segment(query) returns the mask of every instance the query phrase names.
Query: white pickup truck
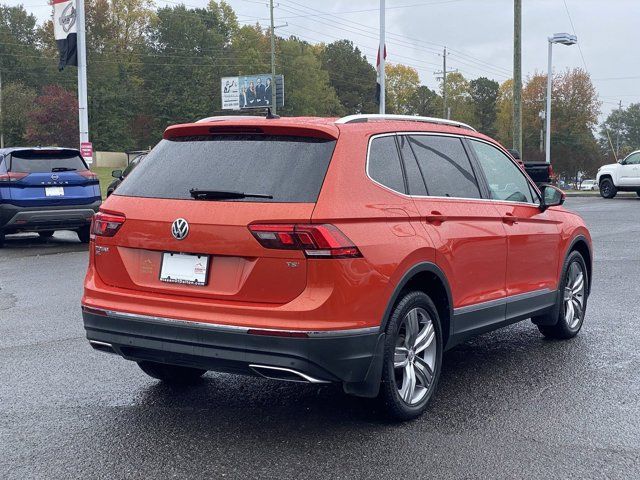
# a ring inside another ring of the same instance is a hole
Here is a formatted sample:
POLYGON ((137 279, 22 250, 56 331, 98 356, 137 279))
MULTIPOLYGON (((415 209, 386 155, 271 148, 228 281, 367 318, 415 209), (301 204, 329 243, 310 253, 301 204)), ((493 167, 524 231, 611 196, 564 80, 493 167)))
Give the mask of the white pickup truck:
POLYGON ((596 179, 599 186, 600 193, 603 198, 614 198, 618 191, 635 191, 640 197, 640 149, 628 155, 627 157, 617 163, 602 166, 598 171, 596 179))

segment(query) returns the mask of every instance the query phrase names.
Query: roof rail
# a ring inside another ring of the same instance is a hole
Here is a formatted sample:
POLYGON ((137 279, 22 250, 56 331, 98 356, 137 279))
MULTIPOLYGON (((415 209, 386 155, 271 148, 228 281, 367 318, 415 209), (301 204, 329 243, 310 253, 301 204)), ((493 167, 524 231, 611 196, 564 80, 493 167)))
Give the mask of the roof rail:
POLYGON ((404 121, 408 121, 428 123, 446 125, 458 127, 476 131, 474 128, 467 124, 457 121, 432 117, 427 117, 407 115, 379 114, 358 114, 354 115, 350 115, 339 119, 334 123, 338 124, 359 123, 365 123, 371 120, 383 120, 404 121))
POLYGON ((207 117, 196 121, 195 123, 205 123, 223 121, 231 121, 239 119, 264 118, 260 116, 244 115, 243 116, 237 115, 225 115, 221 116, 217 116, 207 117))

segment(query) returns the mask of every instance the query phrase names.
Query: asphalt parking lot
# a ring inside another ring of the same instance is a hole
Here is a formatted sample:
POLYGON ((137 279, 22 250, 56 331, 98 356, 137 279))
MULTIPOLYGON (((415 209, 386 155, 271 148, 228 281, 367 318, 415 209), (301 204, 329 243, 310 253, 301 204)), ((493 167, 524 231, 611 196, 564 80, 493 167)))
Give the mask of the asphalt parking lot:
POLYGON ((147 377, 131 362, 93 351, 85 340, 79 306, 87 258, 86 248, 70 233, 59 233, 47 241, 31 235, 8 237, 6 249, 0 250, 0 477, 10 479, 41 478, 607 478, 639 478, 640 472, 640 231, 640 198, 571 198, 566 207, 582 214, 591 229, 595 250, 594 282, 584 327, 579 337, 567 342, 546 341, 529 321, 469 341, 446 353, 440 387, 425 416, 410 423, 394 424, 382 419, 376 402, 345 396, 338 386, 307 386, 209 372, 200 384, 187 388, 169 388, 147 377))

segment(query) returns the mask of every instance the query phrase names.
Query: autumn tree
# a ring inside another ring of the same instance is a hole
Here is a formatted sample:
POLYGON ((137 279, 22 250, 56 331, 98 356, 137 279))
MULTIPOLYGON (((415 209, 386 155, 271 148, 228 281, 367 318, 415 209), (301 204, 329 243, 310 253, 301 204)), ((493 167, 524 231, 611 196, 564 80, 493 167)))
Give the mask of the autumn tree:
POLYGON ((27 125, 25 139, 27 143, 34 145, 71 147, 78 146, 78 102, 75 94, 57 85, 49 85, 44 87, 41 94, 35 101, 34 108, 27 114, 27 125))
MULTIPOLYGON (((470 85, 466 78, 459 72, 455 72, 447 75, 447 81, 446 85, 447 93, 447 107, 451 109, 451 113, 450 118, 459 121, 470 124, 475 124, 475 115, 473 101, 471 95, 470 85)), ((442 83, 441 88, 442 91, 442 83)))
POLYGON ((513 80, 509 79, 501 84, 499 88, 497 104, 496 127, 496 139, 501 142, 504 146, 510 147, 513 143, 513 80))
POLYGON ((386 111, 391 114, 414 114, 413 107, 418 87, 420 86, 420 80, 417 70, 411 67, 401 64, 390 64, 385 67, 386 81, 386 111))
POLYGON ((5 145, 10 146, 14 146, 24 144, 28 117, 28 113, 33 107, 37 94, 34 89, 19 82, 16 82, 3 85, 2 94, 3 98, 2 113, 2 128, 4 135, 5 145))

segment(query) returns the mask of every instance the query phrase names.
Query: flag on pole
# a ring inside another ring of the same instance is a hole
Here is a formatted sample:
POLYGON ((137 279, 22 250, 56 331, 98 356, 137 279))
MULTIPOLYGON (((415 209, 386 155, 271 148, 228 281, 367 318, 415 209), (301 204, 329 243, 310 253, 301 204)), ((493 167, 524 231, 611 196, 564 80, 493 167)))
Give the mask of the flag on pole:
POLYGON ((76 0, 53 0, 54 13, 53 16, 54 32, 56 41, 60 56, 59 65, 59 70, 63 70, 65 66, 70 65, 78 66, 77 53, 77 17, 76 0))
MULTIPOLYGON (((376 101, 379 105, 380 102, 381 84, 381 80, 380 57, 380 49, 378 49, 378 51, 376 63, 377 79, 376 92, 376 101)), ((386 45, 385 43, 384 50, 384 58, 386 62, 387 54, 386 45)))

